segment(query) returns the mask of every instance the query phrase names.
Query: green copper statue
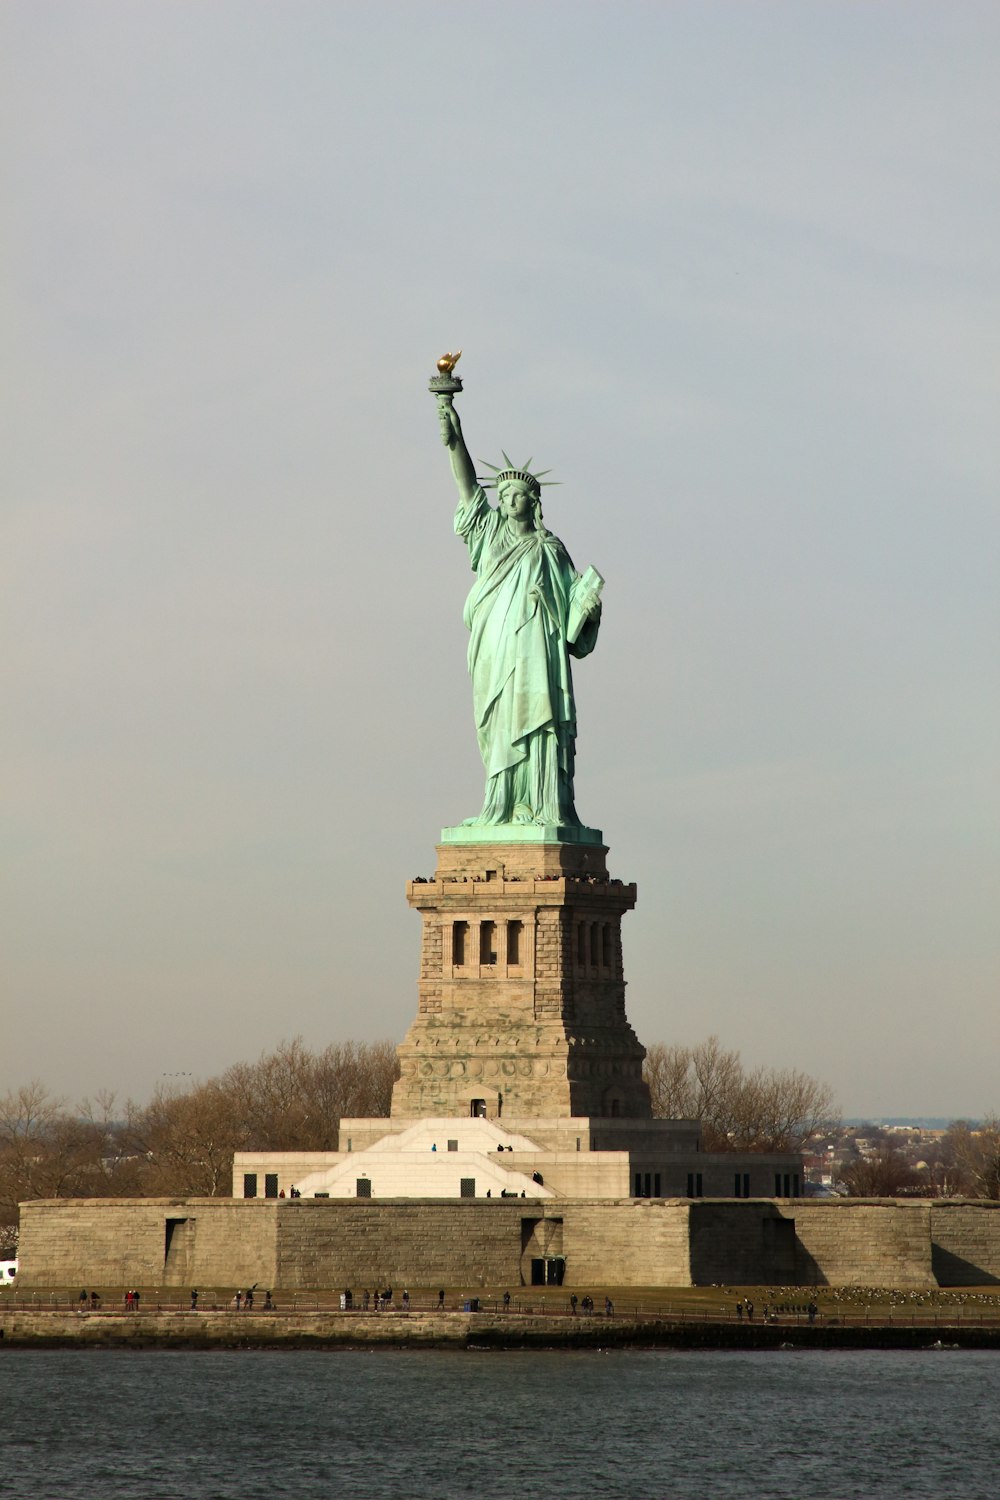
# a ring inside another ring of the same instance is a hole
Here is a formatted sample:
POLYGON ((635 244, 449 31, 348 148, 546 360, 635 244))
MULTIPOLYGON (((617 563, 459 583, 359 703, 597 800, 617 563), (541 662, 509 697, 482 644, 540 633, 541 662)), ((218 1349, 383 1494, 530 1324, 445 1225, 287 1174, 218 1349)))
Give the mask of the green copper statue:
POLYGON ((487 778, 483 810, 468 826, 512 824, 579 829, 573 787, 576 716, 569 657, 586 657, 595 647, 600 622, 602 578, 592 569, 578 575, 563 543, 543 526, 539 475, 509 462, 486 482, 497 487, 498 507, 490 506, 466 446, 453 395, 463 387, 452 371, 458 355, 443 356, 430 388, 437 398, 440 424, 459 494, 454 530, 467 543, 476 580, 466 602, 464 618, 471 635, 468 654, 478 738, 487 778))

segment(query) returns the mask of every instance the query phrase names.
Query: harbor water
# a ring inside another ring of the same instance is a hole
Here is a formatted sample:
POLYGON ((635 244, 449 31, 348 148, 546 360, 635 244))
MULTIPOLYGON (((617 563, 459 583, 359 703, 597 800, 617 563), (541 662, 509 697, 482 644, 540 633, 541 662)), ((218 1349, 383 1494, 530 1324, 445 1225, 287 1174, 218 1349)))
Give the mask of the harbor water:
POLYGON ((0 1493, 23 1500, 323 1500, 337 1496, 391 1500, 448 1500, 452 1497, 625 1497, 629 1500, 883 1500, 995 1500, 1000 1488, 1000 1356, 934 1347, 917 1352, 864 1351, 678 1352, 668 1350, 607 1352, 215 1351, 8 1350, 1 1356, 0 1493))

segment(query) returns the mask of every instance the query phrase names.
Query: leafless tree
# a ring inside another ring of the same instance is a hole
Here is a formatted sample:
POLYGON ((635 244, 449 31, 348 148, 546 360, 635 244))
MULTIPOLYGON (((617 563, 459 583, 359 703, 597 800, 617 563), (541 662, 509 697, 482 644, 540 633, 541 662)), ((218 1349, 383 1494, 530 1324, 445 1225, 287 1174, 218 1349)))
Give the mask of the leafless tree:
POLYGON ((131 1150, 144 1160, 143 1187, 144 1194, 161 1195, 224 1196, 231 1191, 232 1156, 244 1144, 239 1121, 234 1119, 229 1100, 213 1080, 184 1092, 158 1088, 147 1105, 140 1108, 130 1101, 127 1112, 127 1137, 131 1150))
POLYGON ((231 1189, 232 1154, 237 1150, 314 1151, 337 1149, 341 1117, 389 1115, 392 1085, 399 1073, 395 1049, 390 1042, 335 1044, 313 1054, 298 1037, 261 1056, 256 1062, 235 1064, 218 1077, 182 1092, 160 1088, 146 1106, 129 1105, 128 1141, 146 1159, 146 1191, 210 1196, 227 1195, 231 1189))
POLYGON ((101 1093, 71 1109, 36 1080, 0 1099, 0 1243, 15 1234, 18 1203, 36 1198, 157 1195, 227 1195, 231 1190, 233 1152, 240 1149, 285 1150, 336 1150, 341 1116, 388 1116, 393 1082, 399 1074, 395 1048, 388 1042, 335 1044, 313 1054, 298 1037, 261 1056, 258 1062, 232 1065, 224 1074, 183 1090, 159 1087, 146 1105, 130 1101, 118 1112, 113 1094, 101 1093))
POLYGON ((1000 1201, 1000 1116, 988 1116, 977 1126, 964 1121, 953 1122, 945 1136, 944 1143, 954 1165, 958 1190, 968 1196, 1000 1201))
POLYGON ((799 1071, 759 1068, 747 1074, 737 1051, 725 1049, 714 1035, 693 1047, 654 1045, 648 1049, 645 1070, 655 1117, 696 1119, 701 1122, 703 1147, 707 1150, 734 1150, 764 1152, 799 1150, 816 1131, 830 1127, 835 1115, 831 1088, 799 1071))
POLYGON ((656 1043, 647 1048, 643 1072, 650 1091, 652 1111, 655 1118, 676 1119, 691 1119, 697 1117, 696 1097, 691 1072, 691 1050, 686 1047, 656 1043))
POLYGON ((856 1154, 842 1161, 837 1176, 853 1197, 896 1197, 918 1186, 921 1178, 898 1148, 891 1144, 883 1144, 868 1155, 856 1154))
POLYGON ((138 1176, 132 1164, 126 1164, 119 1127, 112 1118, 113 1097, 101 1096, 93 1105, 86 1101, 76 1110, 68 1110, 64 1101, 49 1094, 42 1083, 34 1081, 0 1099, 0 1223, 15 1223, 18 1203, 29 1199, 122 1194, 137 1190, 138 1176))

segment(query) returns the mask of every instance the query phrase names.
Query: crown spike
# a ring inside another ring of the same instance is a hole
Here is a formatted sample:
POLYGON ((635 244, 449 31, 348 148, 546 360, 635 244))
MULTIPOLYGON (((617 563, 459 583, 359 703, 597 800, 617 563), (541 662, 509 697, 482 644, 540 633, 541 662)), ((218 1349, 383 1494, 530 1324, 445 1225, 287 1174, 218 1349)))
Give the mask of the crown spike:
POLYGON ((515 465, 506 451, 501 450, 506 467, 502 469, 498 465, 486 460, 478 461, 494 472, 490 475, 478 479, 483 488, 497 488, 504 483, 517 480, 532 486, 539 490, 544 485, 559 483, 559 481, 543 480, 542 476, 551 473, 551 469, 546 469, 534 474, 529 467, 533 461, 530 457, 522 466, 515 465))

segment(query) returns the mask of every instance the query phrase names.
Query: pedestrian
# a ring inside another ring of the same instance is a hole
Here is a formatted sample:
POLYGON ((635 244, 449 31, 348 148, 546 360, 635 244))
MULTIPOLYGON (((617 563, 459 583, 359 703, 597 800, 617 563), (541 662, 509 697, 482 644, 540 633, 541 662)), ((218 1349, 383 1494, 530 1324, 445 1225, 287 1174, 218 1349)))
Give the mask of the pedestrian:
POLYGON ((269 1311, 273 1311, 274 1307, 271 1290, 266 1290, 265 1295, 264 1310, 269 1311))
POLYGON ((738 1321, 742 1322, 744 1309, 742 1303, 738 1301, 736 1304, 736 1312, 738 1321))
POLYGON ((508 1313, 511 1299, 509 1290, 505 1290, 503 1297, 503 1307, 504 1313, 508 1313))
POLYGON ((753 1322, 754 1316, 754 1303, 748 1298, 746 1301, 746 1314, 749 1322, 753 1322))
POLYGON ((132 1292, 133 1308, 136 1312, 139 1309, 140 1295, 139 1291, 137 1289, 132 1292))
POLYGON ((254 1290, 252 1286, 246 1292, 244 1298, 244 1311, 251 1311, 253 1307, 254 1297, 254 1290))
POLYGON ((605 1296, 605 1315, 609 1318, 613 1316, 614 1310, 613 1303, 609 1296, 605 1296))
POLYGON ((575 1316, 577 1312, 578 1299, 575 1293, 570 1296, 571 1315, 575 1316))
POLYGON ((410 1296, 408 1290, 404 1290, 402 1300, 403 1308, 404 1312, 408 1312, 410 1305, 410 1296))
POLYGON ((807 1307, 808 1321, 812 1326, 815 1322, 818 1310, 817 1304, 811 1300, 807 1307))
POLYGON ((368 1288, 365 1288, 362 1297, 363 1311, 368 1312, 370 1305, 370 1293, 368 1288))
POLYGON ((443 1312, 445 1301, 445 1289, 440 1289, 438 1296, 438 1310, 443 1312))
POLYGON ((198 1302, 198 1293, 197 1289, 192 1289, 190 1295, 190 1305, 191 1311, 196 1311, 198 1302))
POLYGON ((91 1310, 94 1311, 98 1310, 100 1303, 99 1293, 96 1291, 91 1291, 90 1300, 91 1310))
POLYGON ((237 1289, 235 1293, 234 1299, 236 1311, 240 1311, 242 1304, 242 1289, 237 1289))
POLYGON ((90 1301, 86 1289, 82 1289, 79 1295, 79 1299, 78 1300, 82 1308, 90 1301))

